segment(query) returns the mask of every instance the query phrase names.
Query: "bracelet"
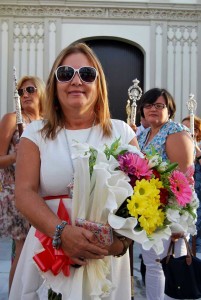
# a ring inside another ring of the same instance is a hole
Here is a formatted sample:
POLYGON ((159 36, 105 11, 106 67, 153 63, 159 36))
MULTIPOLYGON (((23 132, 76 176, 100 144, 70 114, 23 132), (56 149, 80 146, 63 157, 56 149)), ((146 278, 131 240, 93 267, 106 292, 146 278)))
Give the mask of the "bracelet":
POLYGON ((52 242, 52 246, 53 248, 58 250, 59 248, 60 250, 61 244, 61 234, 65 226, 68 225, 68 222, 64 221, 62 221, 61 224, 57 225, 56 228, 55 234, 53 235, 52 242))
POLYGON ((201 155, 195 158, 198 160, 200 160, 201 159, 201 155))
POLYGON ((121 236, 117 238, 122 242, 122 243, 124 247, 121 253, 117 255, 113 255, 116 257, 120 257, 124 255, 127 251, 129 247, 129 244, 126 238, 127 237, 121 236))

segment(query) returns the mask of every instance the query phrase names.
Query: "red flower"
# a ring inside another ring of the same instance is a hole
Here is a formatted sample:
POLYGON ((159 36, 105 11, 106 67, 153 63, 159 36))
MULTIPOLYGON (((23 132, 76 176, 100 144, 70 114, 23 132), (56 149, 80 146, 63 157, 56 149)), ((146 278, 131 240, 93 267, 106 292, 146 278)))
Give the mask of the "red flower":
POLYGON ((168 198, 169 194, 168 190, 164 188, 160 188, 160 202, 165 205, 168 203, 168 198))
POLYGON ((155 169, 152 169, 153 175, 154 175, 156 179, 157 177, 160 181, 160 177, 161 177, 159 172, 155 169))

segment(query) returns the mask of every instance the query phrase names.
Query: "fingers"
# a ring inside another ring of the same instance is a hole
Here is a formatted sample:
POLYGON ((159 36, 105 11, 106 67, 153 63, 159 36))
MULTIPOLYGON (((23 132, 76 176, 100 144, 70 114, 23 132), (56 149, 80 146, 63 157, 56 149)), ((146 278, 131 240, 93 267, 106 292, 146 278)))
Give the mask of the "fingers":
MULTIPOLYGON (((91 232, 85 229, 74 226, 69 225, 64 228, 64 229, 61 236, 62 242, 62 248, 67 255, 71 257, 75 262, 75 258, 76 259, 76 263, 80 262, 80 258, 89 259, 100 259, 104 258, 104 256, 108 255, 108 250, 106 250, 102 244, 98 241, 95 235, 91 232)), ((83 261, 81 265, 85 264, 83 263, 83 261)))
POLYGON ((76 266, 75 267, 83 266, 87 264, 87 261, 85 259, 81 258, 71 257, 71 258, 76 266))
POLYGON ((131 124, 130 126, 133 130, 136 134, 137 128, 138 127, 134 124, 131 124))

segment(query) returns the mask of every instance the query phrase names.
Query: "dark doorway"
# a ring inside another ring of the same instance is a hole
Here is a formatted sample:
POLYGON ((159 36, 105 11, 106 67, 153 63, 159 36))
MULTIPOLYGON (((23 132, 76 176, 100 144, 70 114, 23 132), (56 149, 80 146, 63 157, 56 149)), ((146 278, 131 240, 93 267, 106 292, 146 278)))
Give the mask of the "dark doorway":
MULTIPOLYGON (((91 47, 94 51, 100 60, 103 67, 105 73, 108 86, 109 99, 110 105, 110 110, 113 118, 120 119, 126 121, 127 117, 126 112, 126 105, 128 97, 128 89, 133 83, 132 81, 137 78, 140 82, 139 85, 143 91, 144 81, 143 83, 144 75, 144 56, 141 50, 135 46, 122 41, 106 39, 95 39, 91 40, 85 40, 83 41, 91 47)), ((137 125, 139 125, 139 116, 137 116, 137 125)))

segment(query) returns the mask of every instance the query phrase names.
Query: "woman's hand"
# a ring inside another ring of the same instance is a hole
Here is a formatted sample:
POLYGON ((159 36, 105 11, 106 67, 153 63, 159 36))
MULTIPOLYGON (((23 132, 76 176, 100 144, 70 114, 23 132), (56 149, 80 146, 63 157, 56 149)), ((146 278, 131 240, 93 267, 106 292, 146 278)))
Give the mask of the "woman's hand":
POLYGON ((132 128, 135 133, 137 132, 137 128, 136 124, 130 124, 131 129, 132 128))
POLYGON ((15 151, 13 152, 8 155, 10 159, 10 165, 14 164, 16 161, 17 156, 17 152, 15 151))
POLYGON ((88 263, 84 260, 86 259, 103 259, 105 255, 106 256, 108 255, 108 251, 103 244, 100 243, 97 238, 91 231, 76 226, 66 225, 61 235, 62 244, 62 248, 65 253, 75 262, 75 264, 81 265, 85 265, 88 263))

